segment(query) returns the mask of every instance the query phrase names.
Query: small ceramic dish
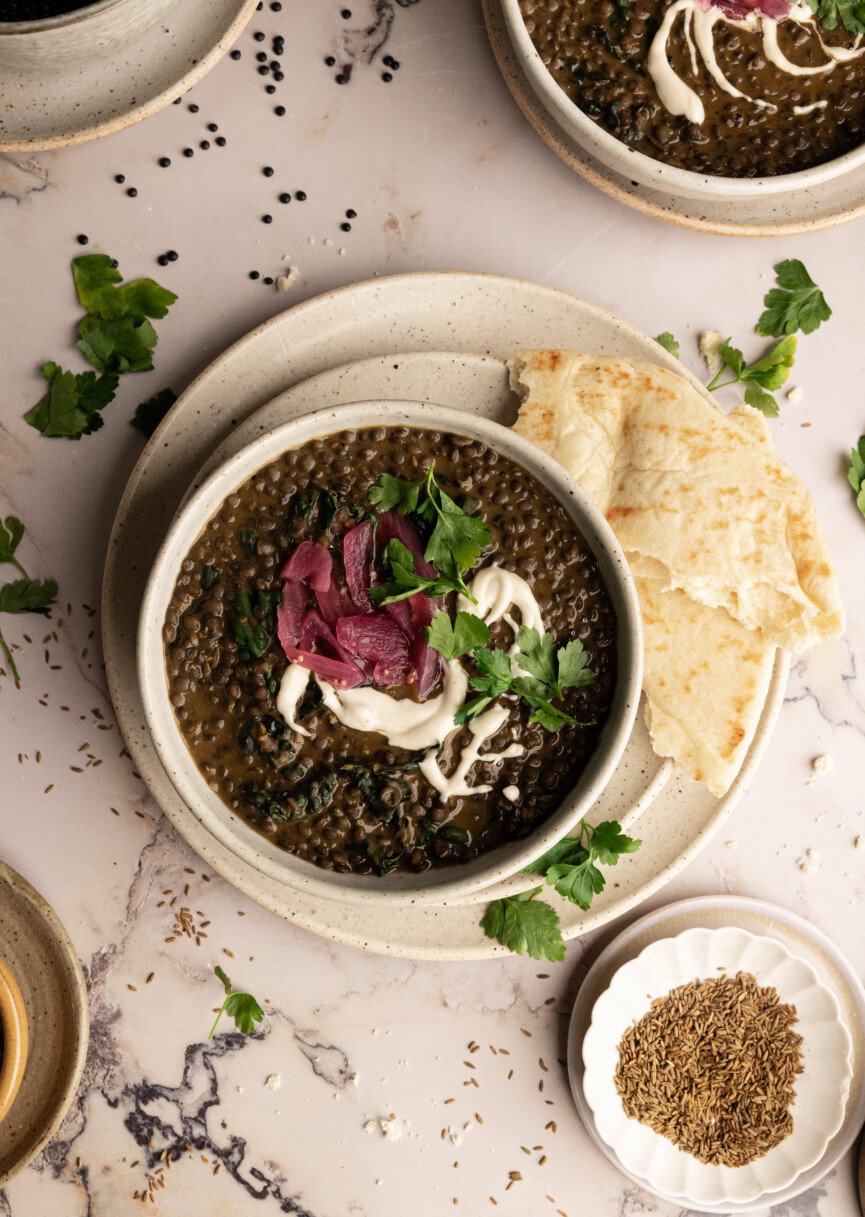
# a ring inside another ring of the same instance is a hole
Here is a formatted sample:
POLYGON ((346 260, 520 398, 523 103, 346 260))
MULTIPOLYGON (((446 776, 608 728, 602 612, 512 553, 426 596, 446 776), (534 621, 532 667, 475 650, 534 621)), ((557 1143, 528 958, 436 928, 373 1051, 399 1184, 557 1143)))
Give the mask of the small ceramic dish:
POLYGON ((25 1071, 28 1052, 28 1024, 23 998, 15 978, 7 964, 0 957, 0 1122, 7 1115, 18 1093, 25 1071))
POLYGON ((528 32, 517 0, 501 0, 503 18, 519 64, 528 82, 547 113, 581 147, 608 169, 647 189, 662 190, 675 197, 690 199, 732 199, 741 201, 810 191, 855 170, 865 164, 865 144, 823 164, 793 173, 751 178, 735 178, 703 174, 666 164, 628 146, 594 121, 569 98, 545 65, 528 32))
POLYGON ((489 420, 424 402, 359 402, 304 416, 266 433, 222 464, 186 503, 172 523, 153 566, 141 607, 138 635, 138 675, 146 720, 159 757, 175 788, 196 817, 227 848, 266 875, 292 887, 350 903, 436 903, 460 897, 516 873, 566 834, 590 809, 611 778, 631 733, 640 696, 642 667, 642 637, 638 600, 624 555, 603 516, 557 463, 507 428, 489 420), (177 726, 169 698, 162 639, 163 624, 180 566, 190 547, 227 496, 257 470, 288 450, 337 431, 383 425, 418 427, 449 432, 478 440, 520 464, 562 503, 595 555, 617 618, 617 682, 610 714, 596 749, 576 786, 552 815, 531 836, 504 845, 468 863, 415 875, 395 873, 381 879, 320 869, 284 851, 250 828, 212 791, 194 761, 177 726))
POLYGON ((590 1025, 583 1042, 583 1091, 598 1133, 626 1171, 645 1180, 657 1191, 680 1199, 694 1208, 742 1204, 784 1189, 821 1159, 843 1121, 852 1077, 852 1042, 835 995, 819 979, 813 967, 774 938, 757 936, 737 927, 710 929, 699 927, 653 942, 635 958, 618 969, 594 1006, 590 1025), (722 973, 751 972, 761 984, 777 988, 781 1001, 795 1005, 799 1018, 794 1030, 803 1037, 803 1072, 796 1077, 792 1133, 764 1156, 738 1168, 702 1163, 644 1124, 627 1117, 614 1083, 619 1044, 626 1029, 645 1014, 653 1000, 692 980, 718 977, 722 973))

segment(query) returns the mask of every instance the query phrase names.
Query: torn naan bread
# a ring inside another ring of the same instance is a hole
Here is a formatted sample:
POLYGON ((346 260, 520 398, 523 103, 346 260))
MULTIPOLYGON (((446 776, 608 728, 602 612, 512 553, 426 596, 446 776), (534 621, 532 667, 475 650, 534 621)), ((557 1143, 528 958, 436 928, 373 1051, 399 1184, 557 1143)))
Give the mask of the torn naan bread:
POLYGON ((778 645, 799 649, 843 631, 843 614, 836 581, 807 490, 775 456, 765 419, 746 405, 725 416, 682 378, 653 365, 563 351, 525 351, 511 362, 512 384, 523 400, 516 429, 562 463, 605 513, 626 552, 640 599, 644 629, 644 683, 647 722, 656 753, 671 757, 718 796, 726 792, 741 767, 760 718, 778 645))
POLYGON ((762 417, 746 405, 726 416, 682 377, 651 364, 555 350, 521 352, 511 363, 513 387, 524 397, 516 429, 563 463, 605 513, 626 553, 639 556, 634 571, 662 579, 664 588, 682 590, 707 607, 722 607, 747 628, 760 630, 768 641, 796 653, 843 632, 844 616, 836 578, 807 488, 774 453, 762 417))

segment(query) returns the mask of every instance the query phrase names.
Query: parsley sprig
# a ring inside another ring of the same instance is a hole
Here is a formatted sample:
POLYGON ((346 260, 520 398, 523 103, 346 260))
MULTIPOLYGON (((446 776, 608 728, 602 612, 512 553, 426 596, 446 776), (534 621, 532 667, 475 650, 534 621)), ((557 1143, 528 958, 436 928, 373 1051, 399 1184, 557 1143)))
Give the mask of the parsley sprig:
POLYGON ((594 673, 588 666, 588 656, 581 641, 574 640, 558 648, 551 635, 521 626, 517 637, 518 649, 513 659, 509 652, 474 642, 475 638, 488 641, 489 631, 485 624, 471 614, 459 612, 453 627, 446 613, 441 611, 427 630, 427 642, 448 660, 471 652, 478 673, 469 678, 470 687, 479 695, 463 705, 455 716, 455 722, 460 726, 481 713, 495 698, 513 693, 532 706, 531 720, 554 732, 566 724, 589 726, 591 722, 581 722, 552 703, 562 700, 566 689, 584 687, 594 682, 594 673), (527 676, 514 675, 514 661, 527 676))
POLYGON ((251 994, 235 991, 229 978, 221 967, 217 965, 214 970, 216 975, 222 984, 226 995, 210 1031, 208 1038, 212 1039, 223 1014, 227 1014, 234 1019, 237 1030, 248 1035, 253 1033, 256 1023, 263 1019, 264 1012, 257 1000, 251 994))
POLYGON ((672 333, 668 331, 664 331, 656 336, 656 342, 675 358, 680 358, 680 345, 678 341, 672 333))
POLYGON ((849 32, 857 34, 865 34, 865 0, 805 0, 808 6, 817 16, 818 21, 828 30, 833 30, 837 28, 839 21, 849 32))
POLYGON ((62 370, 54 360, 44 363, 40 373, 49 383, 48 392, 23 418, 44 436, 78 439, 99 429, 103 424, 101 412, 114 398, 120 374, 153 369, 152 355, 158 338, 150 319, 163 318, 177 296, 148 277, 119 286, 122 277, 113 260, 104 254, 89 254, 72 260, 72 272, 79 300, 87 312, 78 325, 79 340, 76 345, 87 360, 101 375, 90 372, 78 374, 62 370))
POLYGON ((856 504, 861 514, 865 517, 865 434, 859 438, 857 447, 851 450, 851 463, 848 473, 848 480, 856 496, 856 504))
MULTIPOLYGON (((635 852, 642 843, 622 833, 620 824, 615 821, 605 821, 593 827, 582 822, 576 836, 564 838, 545 854, 525 869, 525 873, 541 875, 560 895, 586 911, 605 885, 605 878, 598 865, 616 865, 621 855, 635 852)), ((527 954, 536 959, 545 958, 555 962, 564 960, 565 948, 555 908, 536 898, 543 889, 539 886, 518 895, 497 900, 488 905, 480 923, 487 936, 495 939, 514 953, 527 954)))
MULTIPOLYGON (((50 615, 50 608, 55 603, 58 588, 55 580, 31 580, 15 553, 25 533, 25 527, 19 518, 10 515, 4 520, 0 519, 0 563, 13 565, 22 577, 0 587, 0 613, 18 614, 31 613, 50 615)), ((20 687, 20 676, 11 651, 4 636, 0 630, 0 649, 7 659, 16 687, 20 687)))
MULTIPOLYGON (((380 512, 395 509, 402 515, 416 514, 431 531, 423 557, 436 569, 437 575, 431 586, 439 586, 445 591, 455 590, 475 602, 462 578, 476 563, 492 538, 483 517, 467 513, 445 491, 436 480, 434 463, 429 466, 422 482, 415 483, 384 473, 369 491, 369 500, 380 512)), ((399 585, 378 598, 380 603, 388 603, 423 589, 433 595, 444 594, 422 586, 423 579, 414 572, 415 562, 405 548, 391 550, 391 542, 387 548, 402 569, 395 573, 392 559, 388 558, 392 574, 391 583, 399 585), (413 578, 416 582, 412 592, 407 581, 413 578)))
POLYGON ((795 360, 797 338, 791 335, 784 338, 765 356, 751 364, 747 363, 741 351, 732 346, 729 339, 720 345, 718 353, 721 359, 721 366, 707 387, 710 392, 738 383, 745 385, 745 401, 768 417, 777 417, 779 413, 778 402, 772 394, 786 382, 795 360), (727 371, 733 374, 729 379, 722 379, 727 371))
POLYGON ((756 332, 764 336, 781 337, 799 332, 810 334, 831 317, 832 311, 821 290, 811 278, 803 263, 796 258, 780 262, 774 266, 777 287, 770 290, 764 297, 764 311, 757 323, 756 332))
POLYGON ((383 563, 390 573, 388 580, 369 589, 370 597, 377 603, 385 605, 402 601, 422 591, 433 598, 455 591, 467 595, 462 578, 458 581, 443 575, 438 575, 434 578, 425 578, 416 572, 416 557, 398 538, 393 538, 388 542, 383 555, 383 563))

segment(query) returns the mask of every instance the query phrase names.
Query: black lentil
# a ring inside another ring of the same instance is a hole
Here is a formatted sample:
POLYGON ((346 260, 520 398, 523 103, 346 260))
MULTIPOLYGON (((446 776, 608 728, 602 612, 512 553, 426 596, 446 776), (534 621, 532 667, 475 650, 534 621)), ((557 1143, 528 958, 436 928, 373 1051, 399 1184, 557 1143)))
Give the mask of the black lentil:
POLYGON ((227 142, 226 138, 222 136, 218 136, 215 140, 216 145, 221 147, 225 146, 227 142))
POLYGON ((264 41, 266 36, 262 31, 256 31, 253 36, 255 41, 260 42, 264 41))
POLYGON ((279 202, 283 204, 287 204, 291 202, 291 197, 292 197, 290 193, 284 192, 279 195, 279 202))
POLYGON ((164 156, 159 158, 158 163, 161 167, 168 167, 171 165, 171 161, 169 157, 164 156))
POLYGON ((260 278, 260 274, 257 270, 253 270, 249 272, 249 278, 252 280, 256 280, 260 278))
POLYGON ((393 77, 390 72, 383 72, 381 75, 381 79, 386 83, 392 82, 393 77))
POLYGON ((269 276, 265 276, 262 281, 266 285, 273 285, 274 279, 269 276))
POLYGON ((345 215, 347 219, 352 220, 357 217, 357 212, 352 208, 346 209, 345 215))
POLYGON ((205 150, 209 150, 211 146, 209 141, 205 139, 201 141, 199 145, 200 149, 205 150))
POLYGON ((341 231, 346 232, 351 232, 352 226, 349 222, 345 221, 340 224, 341 231))
POLYGON ((264 176, 269 177, 273 176, 275 171, 272 166, 263 166, 262 172, 264 176))
POLYGON ((304 201, 308 198, 306 192, 300 190, 295 192, 295 196, 294 196, 297 201, 304 201))
POLYGON ((240 59, 242 52, 238 49, 233 49, 230 53, 230 58, 236 61, 240 59))
POLYGON ((84 233, 78 235, 76 239, 78 244, 84 246, 89 244, 89 237, 84 233))
POLYGON ((276 91, 276 86, 272 84, 265 85, 265 92, 270 95, 274 94, 276 91))
POLYGON ((286 114, 286 110, 284 106, 279 105, 274 108, 274 112, 277 117, 282 117, 286 114))
POLYGON ((116 174, 114 179, 117 184, 124 184, 126 179, 125 180, 125 175, 121 174, 116 174))
POLYGON ((261 218, 262 222, 266 224, 271 224, 273 219, 272 215, 268 214, 264 214, 261 218))
POLYGON ((184 157, 190 158, 194 155, 194 151, 191 147, 183 148, 183 153, 184 157))
POLYGON ((127 197, 133 198, 137 197, 138 193, 137 188, 133 187, 129 187, 126 191, 127 197))
POLYGON ((217 132, 219 130, 218 123, 212 122, 207 124, 207 130, 213 133, 217 132))

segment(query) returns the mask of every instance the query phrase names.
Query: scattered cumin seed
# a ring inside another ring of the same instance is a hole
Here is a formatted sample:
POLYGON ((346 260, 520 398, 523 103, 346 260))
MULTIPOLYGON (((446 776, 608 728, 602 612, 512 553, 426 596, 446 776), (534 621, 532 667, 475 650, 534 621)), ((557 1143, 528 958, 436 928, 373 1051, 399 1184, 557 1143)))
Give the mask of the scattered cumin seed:
POLYGON ((132 992, 137 992, 137 988, 133 985, 131 983, 127 985, 128 990, 132 992))

